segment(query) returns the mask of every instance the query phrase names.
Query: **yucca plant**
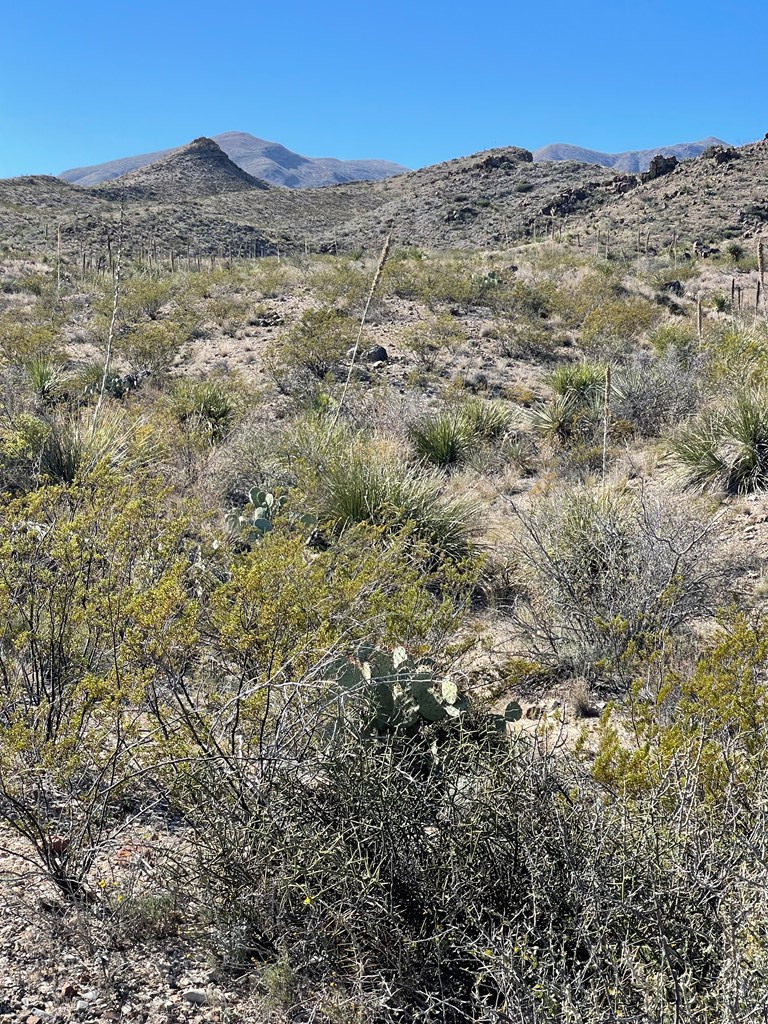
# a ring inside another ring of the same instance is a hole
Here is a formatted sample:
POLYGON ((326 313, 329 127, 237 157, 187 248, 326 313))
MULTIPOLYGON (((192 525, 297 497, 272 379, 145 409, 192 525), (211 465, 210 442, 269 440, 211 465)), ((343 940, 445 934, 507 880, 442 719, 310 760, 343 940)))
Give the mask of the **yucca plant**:
POLYGON ((180 422, 199 427, 208 437, 212 445, 218 442, 228 434, 235 421, 239 406, 237 393, 227 381, 208 380, 195 382, 183 382, 177 386, 173 399, 174 408, 180 422))
POLYGON ((453 409, 449 409, 424 419, 410 428, 409 435, 416 452, 421 458, 434 465, 443 468, 460 465, 468 461, 479 446, 494 440, 504 434, 510 424, 511 416, 508 410, 500 403, 487 402, 480 399, 470 399, 453 409))
POLYGON ((393 532, 411 529, 416 537, 440 555, 450 558, 462 558, 471 551, 471 538, 478 525, 479 507, 465 498, 448 498, 442 495, 442 478, 434 473, 426 473, 417 467, 402 467, 361 449, 334 463, 325 474, 321 484, 319 516, 338 534, 351 524, 367 522, 393 532))
POLYGON ((545 379, 556 395, 563 396, 572 396, 582 403, 588 403, 601 394, 605 386, 606 368, 603 364, 584 361, 579 363, 561 365, 551 372, 545 379))
POLYGON ((473 435, 486 441, 495 440, 504 435, 510 426, 512 419, 511 411, 500 402, 492 402, 477 398, 470 398, 463 402, 459 411, 459 417, 473 435))
MULTIPOLYGON (((605 364, 585 362, 561 365, 545 378, 555 394, 552 399, 533 408, 529 414, 530 423, 534 430, 546 438, 567 442, 576 439, 588 439, 594 432, 604 417, 607 368, 605 364)), ((611 380, 611 395, 615 398, 621 397, 623 392, 617 381, 611 380)))
POLYGON ((549 401, 533 407, 528 414, 530 424, 535 432, 550 440, 556 439, 565 443, 576 436, 581 436, 594 430, 598 423, 600 413, 598 401, 583 401, 574 393, 568 393, 563 395, 557 394, 549 401))
POLYGON ((669 443, 669 459, 679 467, 685 488, 702 492, 725 492, 731 494, 744 494, 764 490, 768 485, 768 394, 761 392, 740 392, 726 406, 706 411, 678 433, 669 443))
POLYGON ((39 355, 29 360, 25 365, 26 374, 38 400, 44 405, 48 406, 56 403, 62 396, 70 380, 70 376, 62 365, 57 363, 47 355, 39 355))
POLYGON ((471 451, 475 440, 471 431, 460 415, 454 412, 445 411, 429 418, 411 427, 409 431, 410 439, 418 456, 437 467, 446 468, 464 463, 471 451))
POLYGON ((49 421, 49 429, 42 443, 38 458, 40 476, 44 479, 61 483, 70 483, 104 463, 128 471, 150 463, 158 452, 142 420, 131 421, 123 412, 103 411, 94 425, 91 414, 59 417, 49 421))

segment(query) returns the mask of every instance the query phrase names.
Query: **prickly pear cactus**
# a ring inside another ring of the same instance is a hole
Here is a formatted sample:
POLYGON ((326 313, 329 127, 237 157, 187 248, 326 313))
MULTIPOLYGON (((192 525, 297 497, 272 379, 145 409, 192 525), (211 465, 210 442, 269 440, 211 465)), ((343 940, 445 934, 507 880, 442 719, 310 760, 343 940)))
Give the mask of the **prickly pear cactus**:
POLYGON ((371 710, 367 727, 378 733, 412 729, 422 723, 433 723, 460 716, 466 707, 466 702, 460 697, 456 683, 451 678, 437 679, 434 664, 425 658, 415 663, 401 646, 390 652, 368 645, 362 645, 351 658, 340 660, 334 667, 334 678, 344 691, 363 690, 369 698, 371 710))
POLYGON ((522 717, 522 709, 520 704, 516 701, 510 701, 502 714, 495 714, 491 716, 494 727, 500 732, 505 732, 508 724, 519 721, 522 717))
POLYGON ((285 495, 277 495, 254 487, 248 493, 248 502, 242 510, 232 509, 226 517, 229 525, 243 534, 245 539, 251 540, 258 539, 273 529, 273 515, 286 503, 287 499, 285 495))

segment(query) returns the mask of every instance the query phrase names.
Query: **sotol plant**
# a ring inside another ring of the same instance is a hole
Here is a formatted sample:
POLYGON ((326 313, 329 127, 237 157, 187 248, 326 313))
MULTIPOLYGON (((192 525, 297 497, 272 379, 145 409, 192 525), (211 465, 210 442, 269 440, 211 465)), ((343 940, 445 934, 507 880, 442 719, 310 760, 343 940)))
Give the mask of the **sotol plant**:
POLYGON ((723 407, 706 411, 678 433, 670 442, 669 459, 679 468, 685 488, 702 492, 723 491, 730 494, 743 494, 763 490, 768 486, 768 396, 763 392, 743 392, 723 407))

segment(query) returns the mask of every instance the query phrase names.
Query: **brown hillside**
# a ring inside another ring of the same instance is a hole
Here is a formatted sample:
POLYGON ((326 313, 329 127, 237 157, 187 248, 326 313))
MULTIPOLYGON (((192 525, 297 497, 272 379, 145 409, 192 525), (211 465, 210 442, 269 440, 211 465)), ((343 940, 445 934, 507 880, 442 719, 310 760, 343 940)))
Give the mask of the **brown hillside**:
POLYGON ((124 198, 129 201, 176 202, 183 199, 200 198, 252 189, 265 190, 272 188, 269 184, 249 174, 233 162, 212 139, 200 138, 147 166, 139 168, 94 189, 112 199, 124 198))

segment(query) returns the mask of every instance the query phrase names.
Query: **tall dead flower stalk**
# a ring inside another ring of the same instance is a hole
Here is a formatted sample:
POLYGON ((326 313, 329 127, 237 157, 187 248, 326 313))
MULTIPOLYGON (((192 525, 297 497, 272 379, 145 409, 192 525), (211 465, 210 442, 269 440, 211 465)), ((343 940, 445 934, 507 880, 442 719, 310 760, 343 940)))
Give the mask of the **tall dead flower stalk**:
POLYGON ((605 380, 603 422, 602 468, 602 482, 605 483, 607 467, 607 451, 610 413, 611 385, 611 368, 608 364, 606 367, 605 380))
POLYGON ((111 364, 116 321, 119 307, 121 275, 121 263, 124 221, 124 205, 121 201, 117 252, 113 270, 113 301, 105 355, 104 368, 98 398, 93 417, 90 434, 92 442, 94 437, 106 390, 111 364))
POLYGON ((345 400, 350 382, 353 369, 358 352, 371 302, 381 279, 383 271, 389 252, 391 241, 391 231, 387 237, 381 252, 374 277, 369 290, 352 353, 344 387, 332 423, 331 428, 335 427, 345 400))

